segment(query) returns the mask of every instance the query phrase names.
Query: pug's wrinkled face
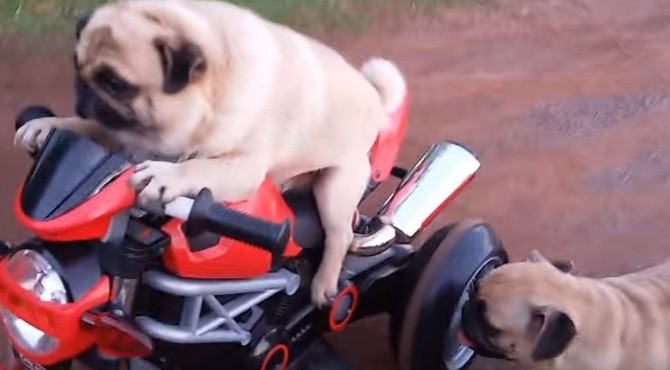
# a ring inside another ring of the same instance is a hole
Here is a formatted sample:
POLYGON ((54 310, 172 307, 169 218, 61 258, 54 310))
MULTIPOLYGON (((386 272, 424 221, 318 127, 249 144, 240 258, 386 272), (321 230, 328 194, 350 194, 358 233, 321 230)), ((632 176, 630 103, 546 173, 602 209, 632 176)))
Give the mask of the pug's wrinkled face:
POLYGON ((117 2, 97 9, 81 19, 77 27, 77 45, 75 57, 77 99, 76 104, 77 115, 93 119, 110 129, 128 132, 135 136, 148 138, 142 143, 154 146, 154 150, 166 155, 178 155, 190 149, 205 134, 202 127, 211 109, 206 92, 208 66, 202 47, 190 40, 184 29, 189 27, 180 17, 167 9, 155 12, 136 6, 131 2, 117 2))
POLYGON ((567 348, 577 333, 572 320, 563 309, 565 301, 569 299, 564 288, 564 279, 571 264, 559 263, 550 263, 544 259, 526 262, 514 263, 502 266, 483 278, 479 283, 475 294, 463 307, 462 330, 465 337, 471 344, 474 350, 482 356, 511 360, 528 366, 560 356, 567 348))

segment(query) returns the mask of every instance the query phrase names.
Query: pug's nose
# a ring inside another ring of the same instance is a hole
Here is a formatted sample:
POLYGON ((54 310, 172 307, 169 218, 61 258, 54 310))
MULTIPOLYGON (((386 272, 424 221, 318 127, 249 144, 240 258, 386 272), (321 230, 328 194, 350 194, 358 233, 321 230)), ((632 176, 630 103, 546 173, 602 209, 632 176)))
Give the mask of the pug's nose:
POLYGON ((476 313, 483 316, 485 314, 486 310, 486 304, 485 300, 481 299, 477 299, 473 302, 473 306, 476 313))
POLYGON ((486 308, 486 304, 484 300, 478 298, 474 298, 465 302, 463 308, 463 312, 464 316, 475 317, 481 317, 485 314, 486 308))

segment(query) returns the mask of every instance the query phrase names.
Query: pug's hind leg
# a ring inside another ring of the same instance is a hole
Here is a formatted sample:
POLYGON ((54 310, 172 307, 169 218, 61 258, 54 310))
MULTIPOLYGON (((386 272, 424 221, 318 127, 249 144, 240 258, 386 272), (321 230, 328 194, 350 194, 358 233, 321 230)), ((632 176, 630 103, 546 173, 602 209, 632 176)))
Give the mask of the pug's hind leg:
POLYGON ((370 175, 370 166, 366 156, 343 167, 334 167, 326 169, 319 177, 314 188, 314 194, 325 235, 324 255, 312 283, 312 299, 315 304, 321 306, 327 303, 337 292, 337 283, 344 259, 353 239, 353 233, 351 223, 352 217, 363 194, 370 175))

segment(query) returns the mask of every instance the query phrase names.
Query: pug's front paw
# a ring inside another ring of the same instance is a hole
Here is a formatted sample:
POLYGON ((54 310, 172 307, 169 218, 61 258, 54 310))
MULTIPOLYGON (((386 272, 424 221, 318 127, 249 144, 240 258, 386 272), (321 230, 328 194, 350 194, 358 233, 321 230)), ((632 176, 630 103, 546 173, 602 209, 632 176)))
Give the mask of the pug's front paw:
POLYGON ((58 117, 45 117, 31 120, 27 122, 16 131, 14 139, 14 145, 23 147, 23 148, 32 153, 40 149, 52 129, 58 126, 57 122, 63 119, 58 117))
POLYGON ((312 281, 311 289, 312 301, 317 307, 323 307, 332 303, 338 292, 338 274, 326 271, 326 269, 320 268, 312 281))
POLYGON ((151 205, 156 203, 163 204, 170 202, 180 196, 192 195, 193 191, 193 187, 190 179, 184 176, 183 164, 179 163, 156 161, 146 161, 136 166, 135 172, 131 177, 130 181, 132 186, 138 191, 138 201, 140 205, 151 205))

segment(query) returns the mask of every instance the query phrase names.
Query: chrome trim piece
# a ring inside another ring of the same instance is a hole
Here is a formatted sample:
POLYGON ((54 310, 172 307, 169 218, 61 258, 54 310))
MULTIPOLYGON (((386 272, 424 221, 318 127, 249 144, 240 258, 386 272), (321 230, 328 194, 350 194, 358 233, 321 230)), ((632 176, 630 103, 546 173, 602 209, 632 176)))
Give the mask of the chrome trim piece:
POLYGON ((128 279, 119 277, 115 277, 112 282, 112 292, 114 292, 115 297, 114 302, 122 308, 124 314, 129 315, 132 313, 133 306, 135 294, 138 282, 138 280, 132 279, 128 279))
POLYGON ((376 217, 393 226, 398 231, 397 242, 409 242, 423 227, 425 222, 447 202, 476 172, 480 168, 480 163, 473 153, 464 147, 450 142, 442 142, 431 146, 401 182, 395 192, 387 200, 376 217))
POLYGON ((89 198, 99 193, 102 189, 115 180, 124 173, 127 169, 131 167, 131 163, 126 163, 125 165, 121 166, 114 171, 109 173, 105 178, 103 178, 100 182, 94 189, 89 196, 89 198))
POLYGON ((451 142, 443 142, 431 146, 405 176, 397 188, 386 200, 377 214, 367 224, 368 231, 364 234, 355 234, 351 249, 351 253, 362 256, 369 256, 381 253, 395 243, 409 243, 423 227, 425 222, 447 202, 476 172, 480 168, 480 163, 472 152, 461 146, 451 142))
POLYGON ((357 255, 364 256, 370 256, 378 254, 387 249, 395 242, 396 236, 396 231, 391 225, 385 224, 381 224, 379 228, 375 231, 365 235, 355 234, 354 240, 351 247, 350 252, 357 255))

